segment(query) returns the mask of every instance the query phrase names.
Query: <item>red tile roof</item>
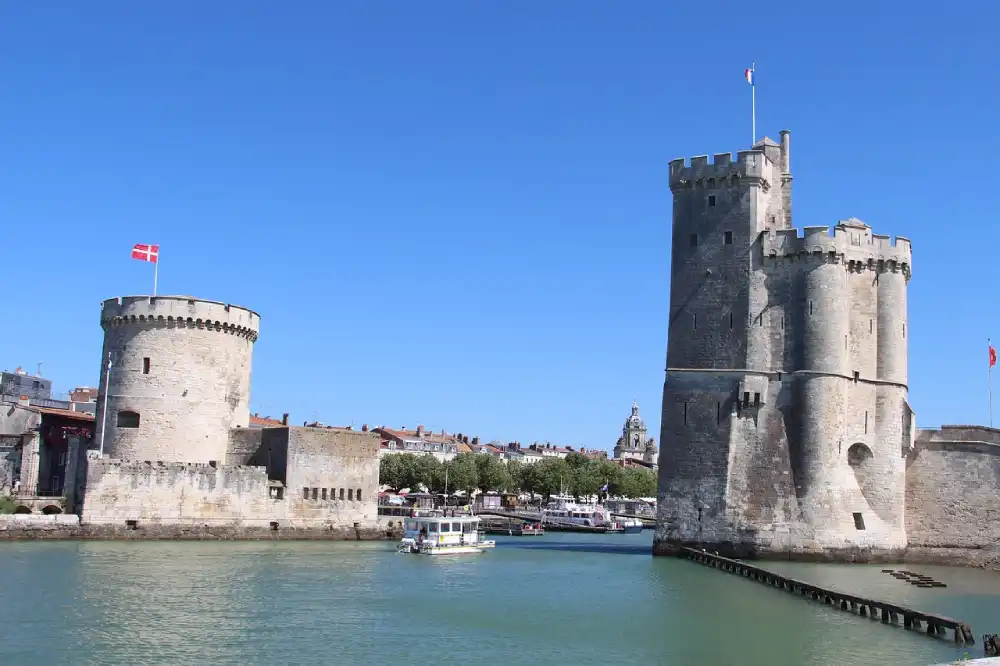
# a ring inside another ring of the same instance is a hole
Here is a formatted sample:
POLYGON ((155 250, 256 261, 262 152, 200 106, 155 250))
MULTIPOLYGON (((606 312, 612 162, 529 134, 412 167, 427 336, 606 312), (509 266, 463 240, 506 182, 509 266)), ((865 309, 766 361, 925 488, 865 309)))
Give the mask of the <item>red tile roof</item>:
POLYGON ((256 425, 278 427, 285 427, 285 424, 280 420, 267 417, 260 417, 252 413, 249 418, 249 423, 252 425, 256 425))

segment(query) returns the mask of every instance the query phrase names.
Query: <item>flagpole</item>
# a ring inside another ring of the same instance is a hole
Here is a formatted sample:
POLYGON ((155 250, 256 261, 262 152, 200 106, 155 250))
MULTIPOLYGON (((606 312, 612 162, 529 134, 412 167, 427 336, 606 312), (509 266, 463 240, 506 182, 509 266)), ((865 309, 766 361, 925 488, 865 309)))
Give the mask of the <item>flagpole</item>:
POLYGON ((752 139, 751 148, 756 144, 756 128, 755 105, 755 85, 756 81, 755 72, 755 62, 752 62, 751 71, 752 105, 752 139))
POLYGON ((992 429, 992 364, 993 366, 992 357, 992 347, 990 338, 988 338, 988 347, 991 351, 990 354, 988 374, 988 385, 989 407, 989 424, 992 429))
POLYGON ((153 295, 155 298, 157 291, 158 269, 159 252, 157 252, 156 260, 154 263, 154 276, 153 295))

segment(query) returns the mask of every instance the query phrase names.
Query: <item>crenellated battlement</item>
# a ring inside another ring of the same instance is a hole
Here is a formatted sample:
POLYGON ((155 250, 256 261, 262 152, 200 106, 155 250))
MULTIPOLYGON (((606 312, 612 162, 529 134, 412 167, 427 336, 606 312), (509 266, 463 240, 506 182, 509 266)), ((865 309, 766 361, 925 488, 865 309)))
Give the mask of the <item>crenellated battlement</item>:
POLYGON ((103 328, 137 325, 171 328, 193 328, 213 330, 239 336, 255 342, 258 336, 260 316, 247 308, 220 302, 201 300, 183 296, 132 296, 109 299, 102 302, 101 323, 103 328))
POLYGON ((214 474, 220 471, 235 473, 264 474, 266 476, 267 468, 263 466, 241 465, 228 465, 208 463, 197 463, 154 461, 131 461, 100 456, 91 450, 88 454, 88 465, 93 466, 97 465, 106 470, 115 470, 125 473, 166 472, 200 474, 214 474))
POLYGON ((762 234, 762 249, 764 257, 781 258, 797 258, 820 257, 826 260, 832 257, 840 260, 857 270, 901 270, 909 277, 912 266, 912 249, 909 239, 899 236, 894 239, 887 235, 874 234, 868 225, 852 217, 832 227, 822 226, 806 227, 802 229, 788 229, 770 230, 762 234))
POLYGON ((772 164, 765 154, 764 150, 753 149, 738 152, 734 162, 732 153, 715 153, 713 161, 709 162, 708 156, 696 156, 691 158, 689 166, 685 158, 679 158, 669 162, 669 183, 672 191, 702 187, 724 187, 738 185, 742 179, 748 178, 768 183, 772 164))

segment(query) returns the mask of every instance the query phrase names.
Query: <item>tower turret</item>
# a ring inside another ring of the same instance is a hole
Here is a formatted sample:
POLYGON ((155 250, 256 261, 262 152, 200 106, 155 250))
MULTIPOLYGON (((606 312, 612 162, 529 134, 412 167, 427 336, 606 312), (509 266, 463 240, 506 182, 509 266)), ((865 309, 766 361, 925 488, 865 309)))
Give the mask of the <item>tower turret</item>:
POLYGON ((259 315, 243 307, 182 296, 132 296, 104 300, 100 321, 105 333, 102 355, 100 394, 96 416, 98 444, 108 456, 126 460, 203 463, 224 461, 230 428, 248 426, 250 383, 253 346, 258 336, 259 315))

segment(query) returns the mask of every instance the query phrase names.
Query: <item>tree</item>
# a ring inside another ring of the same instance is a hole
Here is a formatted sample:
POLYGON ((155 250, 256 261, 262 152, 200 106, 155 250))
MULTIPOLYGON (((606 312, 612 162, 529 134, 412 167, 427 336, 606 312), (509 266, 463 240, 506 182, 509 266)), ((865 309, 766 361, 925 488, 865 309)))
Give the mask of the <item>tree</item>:
POLYGON ((508 492, 515 493, 528 492, 524 486, 524 479, 526 468, 530 465, 526 465, 518 460, 510 460, 505 464, 507 475, 506 484, 503 489, 508 492))
POLYGON ((379 483, 388 487, 394 492, 398 492, 406 487, 407 473, 406 468, 408 464, 412 466, 412 461, 403 456, 408 456, 412 459, 412 454, 386 454, 380 461, 379 470, 379 483))
POLYGON ((476 455, 471 453, 460 453, 452 460, 439 466, 435 471, 430 487, 435 492, 443 493, 445 492, 452 493, 458 490, 464 490, 471 497, 478 485, 478 472, 476 464, 476 455))
POLYGON ((479 489, 483 492, 494 492, 504 490, 510 486, 511 479, 508 469, 501 460, 489 454, 482 453, 476 456, 476 464, 479 489))
POLYGON ((620 483, 617 489, 616 494, 629 498, 650 497, 656 496, 657 490, 657 476, 653 471, 644 468, 632 467, 622 470, 620 483))
POLYGON ((534 475, 535 492, 542 493, 547 500, 552 494, 560 493, 565 489, 571 489, 573 478, 572 470, 565 460, 554 458, 546 458, 530 466, 534 475))
POLYGON ((432 455, 423 454, 419 455, 409 454, 402 454, 403 458, 407 457, 404 462, 403 487, 407 487, 414 491, 418 491, 422 488, 430 489, 441 467, 440 461, 432 455))

